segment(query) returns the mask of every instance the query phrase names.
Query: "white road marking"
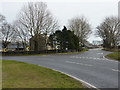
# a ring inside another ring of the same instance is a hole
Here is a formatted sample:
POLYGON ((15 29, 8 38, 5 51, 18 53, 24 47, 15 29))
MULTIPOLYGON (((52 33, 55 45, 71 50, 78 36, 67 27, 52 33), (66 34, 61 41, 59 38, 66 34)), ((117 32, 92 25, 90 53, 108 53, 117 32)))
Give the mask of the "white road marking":
POLYGON ((108 61, 117 62, 119 62, 115 60, 111 60, 104 57, 106 56, 103 56, 104 59, 108 61))
POLYGON ((44 56, 49 56, 47 55, 41 55, 44 56))
POLYGON ((99 58, 95 58, 99 60, 101 59, 99 58))
POLYGON ((97 90, 100 90, 98 88, 85 81, 80 79, 76 77, 66 73, 55 69, 52 69, 52 70, 60 72, 69 76, 70 77, 71 77, 81 82, 81 83, 89 88, 93 88, 97 90))
POLYGON ((77 64, 87 66, 93 66, 93 65, 80 63, 76 62, 68 61, 65 62, 70 63, 77 64))
POLYGON ((112 68, 113 71, 120 72, 119 70, 113 69, 112 68))
POLYGON ((91 57, 86 57, 74 56, 70 56, 70 58, 82 58, 85 59, 83 58, 89 59, 98 60, 102 60, 106 61, 104 60, 114 62, 119 62, 117 61, 108 59, 103 56, 103 58, 99 58, 91 57))
POLYGON ((92 59, 92 57, 89 57, 89 59, 92 59))
POLYGON ((97 53, 100 54, 104 54, 102 53, 97 53))

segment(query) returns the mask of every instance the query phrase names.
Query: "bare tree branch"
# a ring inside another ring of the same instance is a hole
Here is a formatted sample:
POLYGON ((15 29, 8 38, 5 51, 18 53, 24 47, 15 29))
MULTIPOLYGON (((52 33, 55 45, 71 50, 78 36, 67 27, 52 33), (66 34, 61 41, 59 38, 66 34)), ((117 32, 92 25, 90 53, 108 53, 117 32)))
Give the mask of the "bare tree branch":
POLYGON ((117 17, 106 17, 104 21, 104 22, 101 23, 100 26, 97 27, 97 29, 96 33, 99 37, 103 39, 103 41, 104 47, 113 48, 115 48, 116 47, 118 42, 120 38, 120 30, 118 28, 120 25, 120 19, 119 21, 117 17))
POLYGON ((76 17, 74 18, 69 21, 69 25, 68 26, 70 30, 74 31, 74 34, 78 36, 81 43, 84 44, 84 41, 89 37, 87 36, 91 33, 91 29, 90 25, 84 17, 76 17))

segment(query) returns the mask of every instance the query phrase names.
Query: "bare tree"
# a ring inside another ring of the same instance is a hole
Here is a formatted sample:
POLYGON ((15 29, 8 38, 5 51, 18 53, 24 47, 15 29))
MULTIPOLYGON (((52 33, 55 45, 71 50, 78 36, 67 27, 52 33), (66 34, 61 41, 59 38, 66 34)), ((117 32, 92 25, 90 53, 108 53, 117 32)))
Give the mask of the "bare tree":
POLYGON ((5 15, 4 17, 1 13, 0 16, 0 34, 2 42, 2 46, 3 48, 7 48, 8 44, 15 40, 16 34, 15 36, 14 27, 10 24, 8 24, 5 18, 5 15))
POLYGON ((20 24, 21 22, 21 26, 19 27, 24 27, 24 30, 27 30, 28 34, 32 37, 35 35, 42 34, 44 34, 46 38, 46 45, 47 43, 47 36, 55 30, 56 30, 57 27, 58 29, 58 24, 56 20, 55 20, 50 12, 47 7, 47 4, 43 2, 37 2, 35 3, 31 2, 33 3, 28 3, 26 7, 25 5, 19 15, 19 19, 18 20, 20 24))
POLYGON ((17 36, 16 38, 16 42, 19 44, 21 41, 22 43, 22 45, 24 49, 25 50, 28 45, 28 41, 29 35, 25 27, 22 27, 22 25, 19 21, 15 21, 13 24, 15 29, 15 32, 17 36))
POLYGON ((96 30, 97 37, 98 35, 101 39, 102 37, 103 42, 103 46, 106 48, 115 48, 116 47, 118 42, 120 38, 120 30, 117 28, 120 27, 120 20, 116 17, 112 17, 114 16, 110 17, 106 17, 104 21, 100 24, 101 25, 97 27, 97 32, 96 30))
POLYGON ((2 40, 2 27, 3 23, 6 21, 5 18, 6 17, 1 14, 0 15, 0 40, 2 40))
POLYGON ((13 40, 14 42, 16 37, 13 26, 7 23, 4 23, 2 26, 1 31, 2 29, 2 42, 3 48, 7 48, 8 44, 12 42, 13 40))
POLYGON ((87 21, 86 18, 82 17, 76 17, 74 18, 69 21, 69 25, 68 26, 70 30, 74 31, 74 34, 78 36, 79 38, 80 43, 83 44, 85 43, 83 42, 87 40, 85 39, 87 39, 89 34, 91 33, 91 29, 90 25, 87 21))

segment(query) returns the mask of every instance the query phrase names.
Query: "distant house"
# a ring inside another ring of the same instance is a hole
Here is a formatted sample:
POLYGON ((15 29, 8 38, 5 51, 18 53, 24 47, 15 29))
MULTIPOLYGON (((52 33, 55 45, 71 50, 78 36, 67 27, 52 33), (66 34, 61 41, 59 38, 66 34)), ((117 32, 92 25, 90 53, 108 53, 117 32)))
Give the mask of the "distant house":
POLYGON ((93 45, 87 41, 84 42, 84 47, 89 48, 93 48, 93 45))
POLYGON ((0 41, 0 53, 2 50, 2 41, 0 41))
POLYGON ((41 34, 37 34, 35 35, 31 38, 30 39, 29 43, 30 41, 30 50, 35 51, 41 51, 46 49, 45 41, 45 37, 41 34))
POLYGON ((10 50, 12 51, 17 50, 23 50, 23 46, 22 43, 18 42, 20 43, 14 42, 12 42, 8 45, 7 50, 11 51, 10 50))
POLYGON ((117 41, 117 46, 120 46, 120 37, 118 43, 117 41))
POLYGON ((103 42, 98 40, 96 40, 94 41, 93 42, 94 45, 99 45, 103 44, 103 42))
POLYGON ((3 51, 12 51, 19 50, 23 50, 23 46, 21 42, 19 42, 19 46, 16 42, 10 42, 12 43, 8 44, 7 48, 3 48, 2 41, 0 41, 0 52, 3 51))

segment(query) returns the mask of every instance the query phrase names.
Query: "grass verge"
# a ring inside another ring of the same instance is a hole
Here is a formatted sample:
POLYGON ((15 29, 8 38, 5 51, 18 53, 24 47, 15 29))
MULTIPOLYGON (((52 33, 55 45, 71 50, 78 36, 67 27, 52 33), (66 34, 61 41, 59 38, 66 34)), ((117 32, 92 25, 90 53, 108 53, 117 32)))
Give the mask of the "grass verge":
POLYGON ((107 51, 114 52, 120 52, 120 49, 111 49, 105 48, 101 50, 107 51))
POLYGON ((84 88, 84 86, 78 81, 66 75, 56 71, 39 66, 31 64, 20 62, 8 60, 2 60, 2 77, 3 75, 2 80, 3 80, 2 83, 2 88, 84 88))
POLYGON ((105 56, 107 58, 120 61, 120 52, 114 52, 116 53, 112 53, 105 56))

